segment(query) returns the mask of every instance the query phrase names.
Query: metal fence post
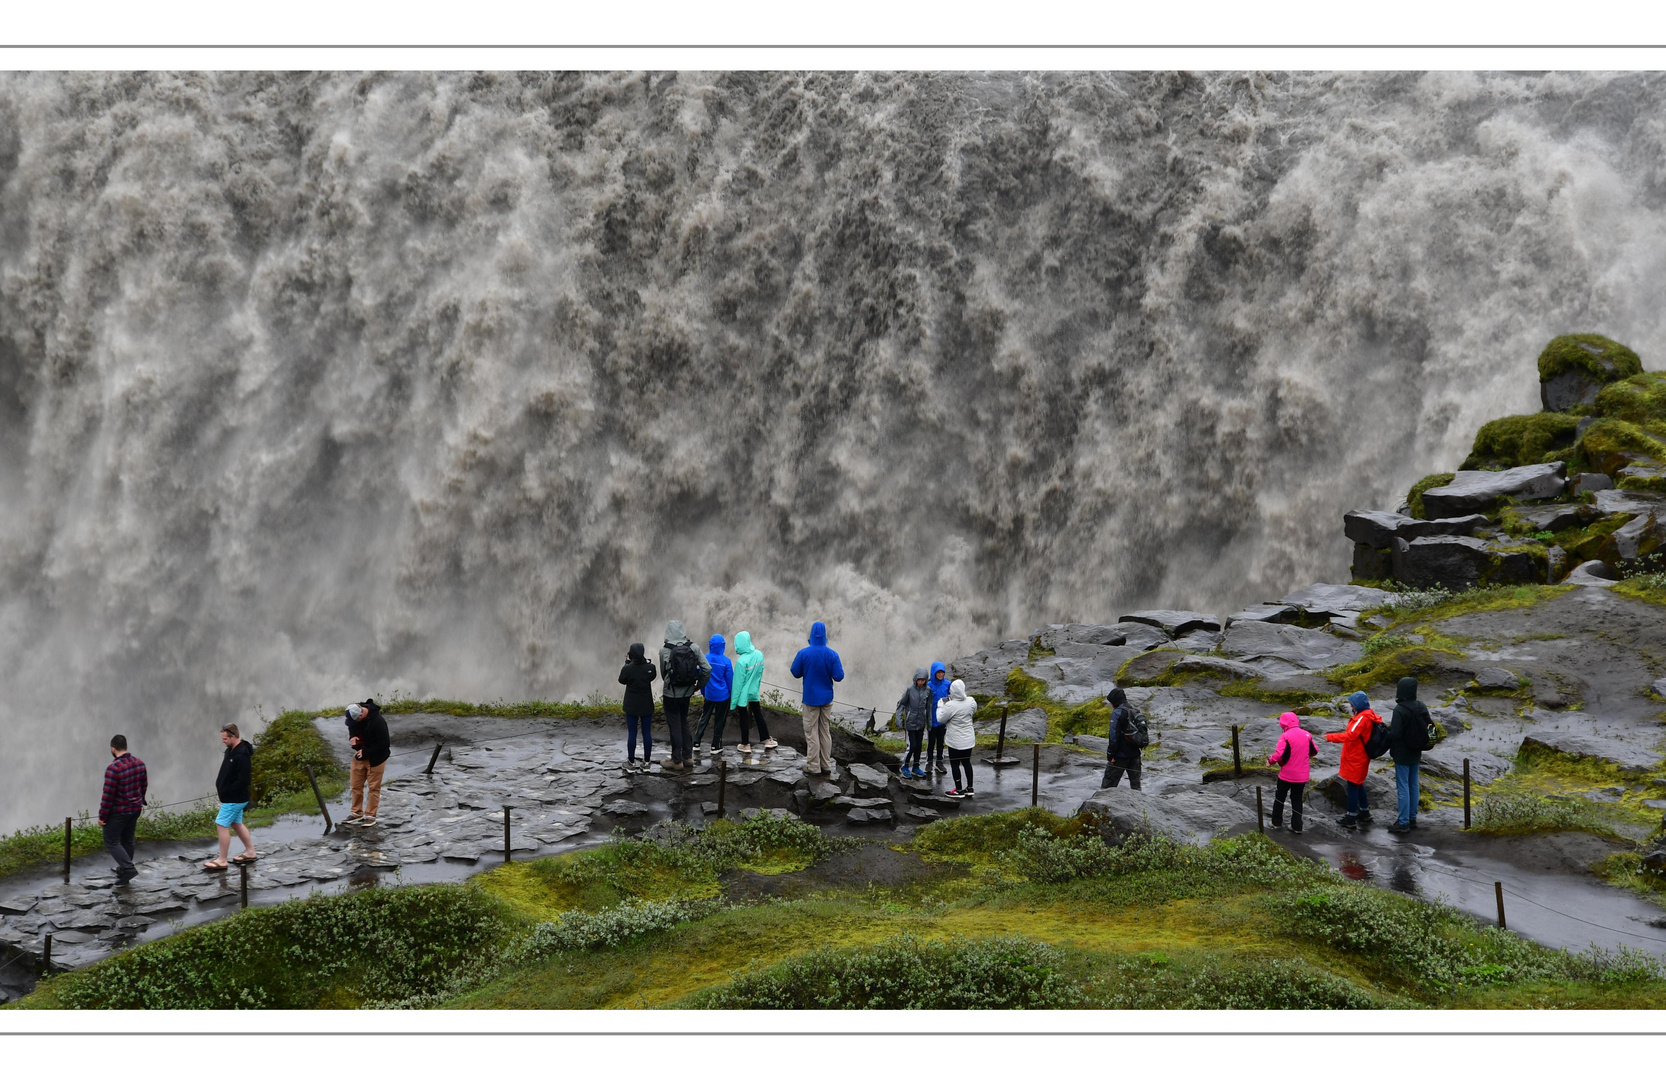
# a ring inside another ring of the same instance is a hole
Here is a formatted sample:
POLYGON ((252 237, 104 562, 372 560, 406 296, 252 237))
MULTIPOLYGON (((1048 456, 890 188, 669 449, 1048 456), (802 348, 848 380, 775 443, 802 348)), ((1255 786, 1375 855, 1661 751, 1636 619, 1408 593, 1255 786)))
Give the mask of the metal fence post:
POLYGON ((1463 789, 1464 827, 1467 831, 1471 826, 1471 782, 1470 759, 1466 758, 1463 761, 1463 789))
POLYGON ((717 807, 717 815, 720 819, 724 816, 726 792, 726 759, 719 758, 719 781, 717 807))
POLYGON ((1497 906, 1498 920, 1498 925, 1500 929, 1506 929, 1506 923, 1504 902, 1504 898, 1502 890, 1502 883, 1495 881, 1495 893, 1497 906))
POLYGON ((1003 705, 998 737, 996 753, 996 759, 1004 758, 1004 743, 1008 717, 1008 707, 1003 705))
POLYGON ((330 833, 334 827, 314 774, 313 770, 310 765, 303 765, 304 769, 309 779, 322 815, 326 824, 325 834, 330 833))
POLYGON ((240 907, 246 910, 248 906, 248 863, 239 863, 240 875, 240 907))
POLYGON ((69 884, 71 880, 72 834, 72 818, 65 817, 64 842, 63 879, 65 884, 69 884))
POLYGON ((1256 793, 1258 824, 1258 832, 1265 834, 1265 827, 1263 801, 1263 789, 1259 784, 1256 788, 1256 793))
POLYGON ((38 977, 43 977, 50 973, 53 935, 48 932, 44 937, 43 954, 38 977))
POLYGON ((436 762, 443 746, 443 741, 437 742, 428 764, 424 772, 425 775, 431 775, 436 762))
POLYGON ((1239 726, 1233 725, 1231 730, 1233 757, 1234 777, 1242 777, 1242 772, 1239 736, 1239 726))
POLYGON ((506 865, 512 860, 511 847, 511 830, 510 809, 507 805, 503 807, 504 825, 504 861, 506 865))
POLYGON ((1039 761, 1040 743, 1035 743, 1033 747, 1032 774, 1032 807, 1038 806, 1039 796, 1039 761))

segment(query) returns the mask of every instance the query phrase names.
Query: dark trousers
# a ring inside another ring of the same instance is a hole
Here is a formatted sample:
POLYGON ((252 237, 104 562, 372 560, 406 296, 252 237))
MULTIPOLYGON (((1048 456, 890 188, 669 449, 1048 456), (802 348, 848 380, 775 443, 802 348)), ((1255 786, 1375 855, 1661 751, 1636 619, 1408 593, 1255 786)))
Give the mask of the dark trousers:
POLYGON ((906 734, 908 741, 908 749, 904 756, 903 763, 905 767, 910 765, 917 766, 920 762, 925 732, 924 729, 906 729, 906 734))
POLYGON ((115 862, 118 870, 124 874, 134 871, 135 841, 136 824, 139 816, 138 812, 110 814, 102 829, 103 839, 107 850, 115 862))
POLYGON ((634 762, 638 735, 638 727, 640 726, 643 750, 643 762, 651 761, 652 738, 651 729, 652 715, 637 717, 627 713, 627 737, 628 759, 634 762))
POLYGON ((949 763, 956 788, 965 791, 974 790, 973 769, 971 758, 972 748, 960 749, 949 748, 947 751, 949 763), (963 767, 965 772, 965 783, 961 783, 961 771, 963 767))
POLYGON ((693 753, 693 742, 690 734, 688 715, 690 704, 690 698, 663 697, 662 701, 666 718, 669 740, 671 744, 671 759, 673 764, 680 764, 686 761, 692 761, 693 753))
POLYGON ((1356 817, 1361 814, 1369 812, 1367 797, 1367 791, 1364 784, 1358 784, 1344 780, 1346 796, 1346 808, 1345 815, 1349 817, 1356 817))
POLYGON ((729 712, 729 699, 717 700, 708 700, 704 702, 698 725, 693 738, 693 746, 698 746, 703 739, 709 723, 711 723, 713 732, 712 747, 715 751, 721 749, 723 732, 729 712))
POLYGON ((925 758, 928 763, 934 760, 940 767, 943 763, 945 745, 944 741, 946 730, 946 724, 929 728, 925 758))
POLYGON ((755 725, 760 740, 768 740, 770 737, 766 727, 762 709, 759 702, 754 701, 746 705, 735 707, 732 712, 738 719, 740 726, 740 744, 750 745, 749 720, 755 725))
POLYGON ((1105 771, 1101 787, 1110 788, 1118 786, 1123 774, 1127 773, 1131 790, 1141 790, 1141 760, 1136 757, 1129 759, 1116 758, 1110 759, 1110 763, 1105 771))
POLYGON ((1274 797, 1271 820, 1274 826, 1281 826, 1285 801, 1289 798, 1291 814, 1291 826, 1293 830, 1301 830, 1303 825, 1303 806, 1305 782, 1288 781, 1281 778, 1276 780, 1276 792, 1274 797))

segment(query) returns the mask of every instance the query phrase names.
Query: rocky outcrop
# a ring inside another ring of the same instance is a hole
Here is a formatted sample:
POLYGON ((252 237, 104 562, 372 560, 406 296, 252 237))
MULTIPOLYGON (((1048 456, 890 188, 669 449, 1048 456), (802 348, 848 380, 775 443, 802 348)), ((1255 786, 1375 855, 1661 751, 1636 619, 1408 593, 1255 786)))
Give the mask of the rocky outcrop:
POLYGON ((1123 787, 1102 789, 1079 805, 1077 812, 1092 819, 1108 841, 1116 843, 1131 835, 1162 836, 1181 842, 1203 843, 1215 837, 1254 828, 1257 819, 1254 811, 1221 794, 1204 790, 1200 784, 1182 789, 1169 789, 1160 794, 1149 794, 1123 787))
POLYGON ((1148 610, 1122 615, 1122 621, 1143 624, 1159 628, 1172 639, 1196 631, 1219 631, 1221 627, 1219 619, 1215 616, 1192 611, 1148 610))
POLYGON ((1554 498, 1565 489, 1565 462, 1529 465, 1496 472, 1482 471, 1459 471, 1448 485, 1427 490, 1422 495, 1423 505, 1430 518, 1449 518, 1491 510, 1507 497, 1527 501, 1554 498))
POLYGON ((1548 579, 1548 556, 1531 550, 1514 549, 1501 543, 1459 536, 1421 538, 1410 542, 1398 541, 1391 557, 1392 576, 1397 580, 1419 588, 1442 586, 1455 591, 1484 585, 1542 583, 1548 579))
POLYGON ((1226 656, 1246 661, 1262 661, 1271 673, 1277 673, 1281 664, 1289 672, 1314 671, 1359 660, 1362 647, 1357 643, 1320 630, 1312 630, 1293 625, 1246 621, 1233 624, 1226 633, 1220 649, 1226 656))
POLYGON ((1007 675, 1016 667, 1027 662, 1032 646, 1028 639, 1016 639, 1002 642, 995 647, 947 663, 950 675, 965 682, 968 693, 976 697, 1005 695, 1007 675))
POLYGON ((1535 751, 1549 751, 1576 759, 1587 759, 1612 768, 1621 773, 1636 776, 1646 775, 1659 764, 1660 756, 1649 749, 1624 743, 1613 739, 1600 739, 1584 734, 1540 731, 1523 737, 1517 754, 1535 751))
POLYGON ((1385 590, 1352 585, 1321 584, 1308 585, 1283 598, 1281 603, 1297 608, 1310 618, 1326 619, 1348 614, 1356 614, 1388 603, 1394 595, 1385 590))

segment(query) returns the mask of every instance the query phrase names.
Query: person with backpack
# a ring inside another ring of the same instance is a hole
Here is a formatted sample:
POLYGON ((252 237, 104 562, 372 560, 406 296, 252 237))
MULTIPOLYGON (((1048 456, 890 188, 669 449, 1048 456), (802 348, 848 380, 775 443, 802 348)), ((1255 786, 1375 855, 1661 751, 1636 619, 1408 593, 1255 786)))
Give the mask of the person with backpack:
POLYGON ((626 772, 638 771, 635 754, 639 727, 641 733, 643 752, 641 770, 646 770, 651 764, 653 704, 652 685, 657 676, 655 665, 645 657, 645 647, 641 642, 629 645, 627 660, 619 676, 619 682, 626 687, 623 696, 623 706, 627 722, 627 759, 626 772))
POLYGON ((929 684, 933 697, 932 712, 927 731, 927 742, 925 756, 928 768, 933 768, 940 775, 948 771, 944 764, 945 733, 946 725, 938 715, 938 709, 942 701, 949 697, 951 692, 951 683, 946 674, 946 666, 941 662, 934 662, 931 666, 931 679, 929 684))
POLYGON ((977 700, 967 695, 964 681, 957 679, 951 683, 950 695, 938 704, 936 716, 942 725, 955 787, 943 793, 949 797, 963 799, 975 796, 971 755, 976 740, 974 722, 977 700), (964 784, 961 780, 962 768, 965 773, 964 784))
POLYGON ((1417 697, 1418 682, 1413 676, 1398 680, 1396 704, 1391 715, 1388 737, 1390 754, 1394 763, 1397 801, 1397 821, 1387 829, 1390 833, 1403 834, 1416 828, 1419 796, 1419 775, 1422 752, 1433 744, 1433 722, 1426 706, 1417 697))
POLYGON ((1117 787, 1126 771, 1131 790, 1141 790, 1142 765, 1140 752, 1149 739, 1146 721, 1128 701, 1122 688, 1115 688, 1108 694, 1107 700, 1113 709, 1109 727, 1107 752, 1108 764, 1102 780, 1102 788, 1117 787))
POLYGON ((1371 824, 1371 818, 1365 785, 1371 756, 1368 746, 1376 726, 1382 723, 1380 716, 1370 708, 1369 697, 1362 691, 1356 691, 1348 699, 1354 715, 1343 732, 1325 734, 1325 740, 1343 745, 1338 773, 1344 783, 1346 794, 1346 811, 1337 823, 1351 831, 1361 824, 1371 824))
POLYGON ((726 657, 726 640, 720 633, 710 636, 706 658, 710 674, 703 688, 703 707, 693 740, 695 750, 703 740, 709 721, 712 725, 713 737, 711 748, 714 755, 721 752, 723 731, 730 709, 730 699, 734 670, 732 662, 726 657))
POLYGON ((799 649, 790 667, 791 676, 802 680, 801 696, 806 747, 805 773, 809 775, 830 775, 833 764, 830 725, 834 683, 843 680, 844 672, 838 653, 827 645, 827 629, 823 622, 817 621, 812 624, 807 647, 799 649))
POLYGON ((929 684, 927 668, 916 668, 913 680, 897 703, 898 726, 904 730, 908 740, 908 746, 898 775, 922 778, 928 775, 926 770, 919 767, 925 730, 932 719, 935 703, 929 684))
POLYGON ((779 745, 769 734, 765 724, 760 695, 765 663, 764 655, 753 645, 748 631, 740 631, 735 638, 736 650, 734 686, 731 692, 731 710, 738 718, 740 726, 740 742, 737 748, 743 754, 752 754, 749 726, 749 720, 754 724, 766 750, 775 748, 779 745))
POLYGON ((1270 821, 1274 829, 1282 828, 1283 812, 1287 797, 1290 804, 1290 831, 1295 835, 1303 832, 1303 807, 1305 787, 1310 777, 1310 763, 1318 754, 1318 749, 1311 735, 1300 727, 1300 719, 1295 712, 1285 712, 1278 718, 1282 731, 1273 751, 1267 758, 1268 764, 1280 766, 1276 782, 1276 789, 1270 821))
POLYGON ((671 762, 666 771, 685 772, 693 768, 694 748, 689 727, 688 715, 692 696, 703 687, 710 674, 710 664, 694 648, 680 620, 670 620, 667 624, 665 640, 659 655, 662 678, 662 699, 671 747, 671 762))

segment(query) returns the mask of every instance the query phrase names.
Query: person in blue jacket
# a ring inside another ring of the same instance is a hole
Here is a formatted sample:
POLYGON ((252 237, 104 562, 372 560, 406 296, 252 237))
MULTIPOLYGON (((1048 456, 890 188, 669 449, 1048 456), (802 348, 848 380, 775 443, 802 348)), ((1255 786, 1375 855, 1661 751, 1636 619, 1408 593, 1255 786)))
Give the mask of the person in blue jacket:
POLYGON ((710 667, 710 674, 702 691, 704 702, 699 722, 693 738, 693 745, 697 748, 703 739, 709 722, 712 722, 713 737, 711 747, 714 754, 722 750, 722 736, 730 708, 731 688, 733 684, 733 665, 726 655, 726 640, 721 634, 715 634, 710 637, 706 659, 710 667))
POLYGON ((792 662, 789 673, 802 681, 801 699, 806 746, 805 774, 830 775, 833 763, 830 729, 831 709, 833 702, 833 683, 843 680, 845 674, 837 652, 827 646, 827 629, 822 621, 813 622, 807 647, 799 649, 792 662))
POLYGON ((943 774, 949 772, 944 762, 946 724, 937 718, 937 710, 939 703, 950 696, 952 681, 946 677, 946 665, 941 662, 933 662, 931 666, 931 678, 928 685, 932 695, 932 706, 931 719, 927 734, 925 761, 928 768, 934 768, 936 773, 943 774))

